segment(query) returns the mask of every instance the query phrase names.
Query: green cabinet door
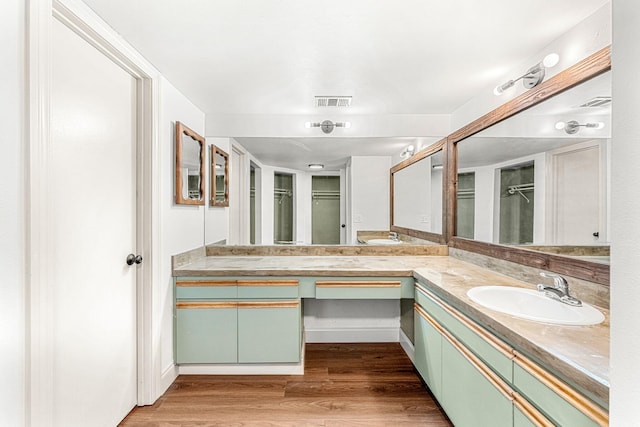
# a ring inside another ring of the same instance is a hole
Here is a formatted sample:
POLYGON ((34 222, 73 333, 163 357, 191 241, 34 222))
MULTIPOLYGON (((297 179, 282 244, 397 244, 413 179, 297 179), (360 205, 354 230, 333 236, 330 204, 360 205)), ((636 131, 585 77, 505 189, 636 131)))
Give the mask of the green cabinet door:
POLYGON ((427 385, 433 394, 437 399, 441 399, 442 377, 441 369, 442 359, 441 353, 442 339, 441 334, 425 316, 423 311, 416 307, 414 310, 415 332, 414 338, 415 342, 414 347, 414 361, 416 368, 427 385))
POLYGON ((237 312, 236 303, 218 302, 186 302, 177 304, 176 311, 176 363, 180 364, 199 363, 237 363, 237 312))
POLYGON ((509 394, 497 388, 479 368, 477 363, 479 359, 475 363, 449 339, 443 336, 442 343, 442 387, 440 403, 451 420, 456 427, 477 427, 481 426, 502 427, 513 426, 513 407, 512 400, 509 394))
POLYGON ((296 363, 300 362, 301 336, 301 328, 300 303, 298 299, 293 301, 270 301, 238 302, 238 363, 296 363))

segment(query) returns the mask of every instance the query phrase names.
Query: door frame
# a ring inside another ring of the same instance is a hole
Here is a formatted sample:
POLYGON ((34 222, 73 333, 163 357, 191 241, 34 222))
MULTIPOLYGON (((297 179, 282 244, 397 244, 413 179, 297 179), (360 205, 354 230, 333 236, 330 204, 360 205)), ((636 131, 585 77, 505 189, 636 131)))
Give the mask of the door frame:
POLYGON ((27 425, 50 426, 53 418, 53 346, 50 338, 53 332, 52 292, 48 284, 51 268, 47 255, 51 237, 47 202, 49 166, 51 79, 52 20, 57 19, 132 75, 137 80, 137 134, 136 161, 137 168, 136 237, 137 253, 141 253, 145 261, 137 271, 137 332, 137 405, 153 404, 156 378, 156 370, 152 350, 152 284, 161 277, 160 264, 156 258, 159 253, 159 226, 158 222, 160 179, 154 179, 153 172, 160 161, 157 139, 159 72, 120 37, 85 4, 72 0, 29 0, 28 4, 26 69, 27 73, 28 154, 26 160, 26 174, 28 193, 26 205, 27 227, 26 245, 27 267, 27 372, 25 401, 27 425))
POLYGON ((235 142, 235 140, 231 139, 230 168, 238 172, 234 176, 234 171, 230 172, 231 177, 238 176, 238 182, 231 182, 231 188, 230 203, 234 203, 238 208, 240 215, 236 218, 230 214, 229 235, 238 235, 238 242, 229 241, 228 243, 234 245, 247 245, 249 242, 249 234, 250 218, 248 209, 250 201, 249 178, 249 165, 248 152, 240 145, 235 142), (232 160, 234 156, 237 156, 238 164, 234 164, 232 160))
MULTIPOLYGON (((346 212, 346 199, 345 194, 346 188, 345 169, 341 169, 337 171, 322 171, 310 173, 310 184, 311 188, 309 194, 311 198, 311 204, 313 204, 313 177, 318 176, 337 176, 339 179, 340 196, 339 203, 340 207, 339 211, 340 229, 340 245, 344 245, 346 240, 346 224, 345 220, 346 212), (345 223, 345 227, 341 226, 345 223)), ((313 209, 311 209, 311 220, 309 236, 310 242, 312 241, 313 231, 313 209)))

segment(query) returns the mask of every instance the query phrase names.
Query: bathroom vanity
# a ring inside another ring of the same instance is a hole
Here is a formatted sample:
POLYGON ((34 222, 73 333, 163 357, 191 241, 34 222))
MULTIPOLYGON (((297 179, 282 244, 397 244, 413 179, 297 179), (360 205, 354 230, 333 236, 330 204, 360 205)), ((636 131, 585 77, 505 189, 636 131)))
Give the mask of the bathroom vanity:
POLYGON ((531 285, 448 256, 201 256, 174 267, 176 307, 176 360, 181 373, 303 373, 304 342, 303 301, 307 299, 369 300, 376 299, 399 300, 414 299, 414 331, 404 331, 413 336, 414 346, 407 351, 423 379, 456 425, 472 425, 482 418, 482 425, 567 425, 576 426, 607 425, 609 338, 608 311, 604 323, 590 326, 561 326, 523 320, 487 309, 472 301, 465 293, 472 287, 487 285, 527 287, 531 285))

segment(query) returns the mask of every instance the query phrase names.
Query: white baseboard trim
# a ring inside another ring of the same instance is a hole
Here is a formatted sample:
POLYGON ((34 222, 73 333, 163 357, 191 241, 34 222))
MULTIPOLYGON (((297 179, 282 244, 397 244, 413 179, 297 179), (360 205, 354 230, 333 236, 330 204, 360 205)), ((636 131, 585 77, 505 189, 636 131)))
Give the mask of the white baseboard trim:
POLYGON ((300 363, 282 364, 214 364, 198 365, 194 364, 186 365, 178 365, 180 375, 304 375, 304 362, 300 363))
POLYGON ((306 342, 311 343, 352 343, 391 342, 399 342, 399 328, 339 328, 313 329, 305 328, 306 338, 306 342))
POLYGON ((415 351, 414 345, 411 342, 407 336, 404 332, 405 331, 400 330, 399 335, 400 333, 400 337, 399 341, 401 346, 411 361, 415 365, 414 355, 415 351))

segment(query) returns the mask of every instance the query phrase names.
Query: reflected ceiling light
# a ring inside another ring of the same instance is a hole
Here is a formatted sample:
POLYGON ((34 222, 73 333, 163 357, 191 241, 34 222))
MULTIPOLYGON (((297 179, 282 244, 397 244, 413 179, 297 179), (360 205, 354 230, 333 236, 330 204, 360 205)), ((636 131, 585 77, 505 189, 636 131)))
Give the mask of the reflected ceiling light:
POLYGON ((435 170, 441 170, 443 169, 443 165, 441 164, 436 164, 432 166, 432 169, 435 170))
POLYGON ((568 134, 573 134, 577 133, 580 127, 595 129, 601 129, 605 126, 603 122, 593 122, 581 124, 574 120, 566 122, 560 121, 556 123, 555 128, 559 130, 564 130, 568 134))
POLYGON ((308 165, 309 169, 315 170, 319 170, 324 168, 324 165, 322 164, 310 164, 308 165))
POLYGON ((331 133, 335 127, 351 128, 351 122, 335 122, 335 123, 330 120, 325 120, 322 122, 305 122, 305 128, 320 127, 322 131, 326 134, 331 133))
POLYGON ((496 86, 493 93, 498 96, 502 94, 506 90, 514 86, 517 81, 522 80, 525 88, 530 89, 536 86, 544 80, 545 74, 545 69, 555 66, 559 61, 559 55, 555 53, 550 53, 542 61, 528 69, 525 74, 515 79, 507 81, 506 83, 496 86))
POLYGON ((400 155, 404 158, 413 156, 415 152, 415 148, 413 145, 409 145, 404 149, 400 155))

